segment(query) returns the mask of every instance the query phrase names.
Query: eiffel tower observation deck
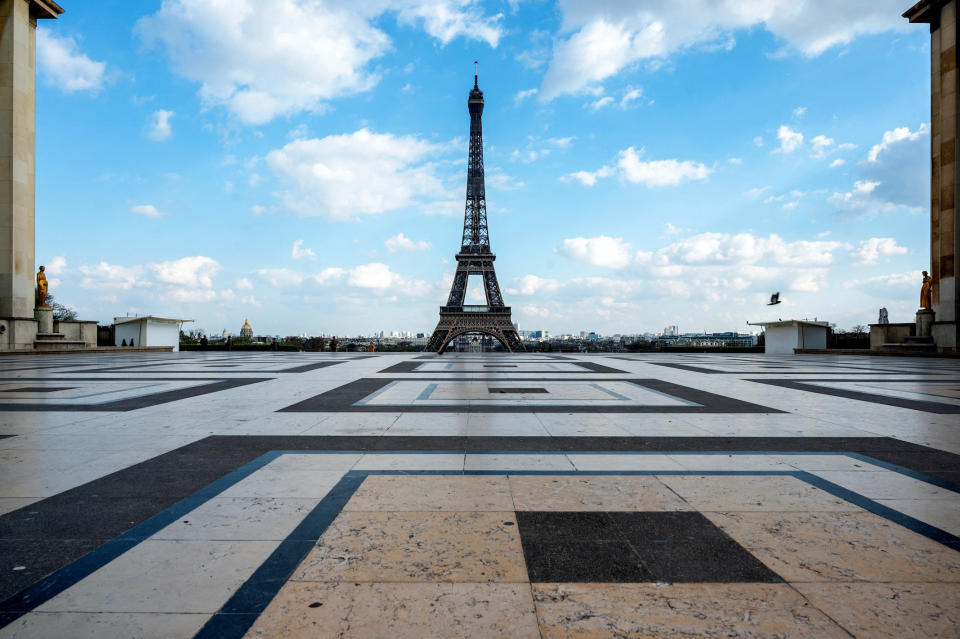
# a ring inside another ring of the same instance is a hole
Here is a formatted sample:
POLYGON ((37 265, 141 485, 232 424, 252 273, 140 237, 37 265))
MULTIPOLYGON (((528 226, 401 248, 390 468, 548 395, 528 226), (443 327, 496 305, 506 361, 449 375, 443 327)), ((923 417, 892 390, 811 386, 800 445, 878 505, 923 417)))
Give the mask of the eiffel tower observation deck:
POLYGON ((509 352, 524 351, 523 345, 512 322, 510 307, 504 304, 494 267, 495 256, 491 251, 485 199, 482 124, 484 97, 479 88, 475 65, 474 86, 468 96, 468 108, 470 116, 470 136, 464 225, 460 250, 456 255, 457 268, 446 305, 440 307, 440 320, 427 345, 426 350, 442 353, 453 338, 466 333, 482 333, 497 338, 509 352), (482 276, 486 305, 464 305, 470 275, 482 276))

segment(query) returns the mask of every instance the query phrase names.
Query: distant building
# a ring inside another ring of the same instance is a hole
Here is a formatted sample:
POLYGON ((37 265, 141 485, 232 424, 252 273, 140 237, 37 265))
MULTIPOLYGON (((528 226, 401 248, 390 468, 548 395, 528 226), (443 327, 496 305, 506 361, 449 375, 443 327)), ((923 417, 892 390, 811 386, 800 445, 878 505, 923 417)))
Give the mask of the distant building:
POLYGON ((677 325, 673 325, 664 328, 662 335, 665 337, 675 337, 679 335, 679 330, 677 325))
POLYGON ((253 332, 252 328, 249 323, 248 318, 245 318, 245 321, 240 331, 240 337, 243 339, 253 339, 253 332))
POLYGON ((179 350, 179 337, 181 325, 185 322, 190 322, 194 320, 149 316, 135 316, 131 317, 114 317, 114 324, 115 346, 147 347, 160 346, 171 346, 175 352, 179 350))

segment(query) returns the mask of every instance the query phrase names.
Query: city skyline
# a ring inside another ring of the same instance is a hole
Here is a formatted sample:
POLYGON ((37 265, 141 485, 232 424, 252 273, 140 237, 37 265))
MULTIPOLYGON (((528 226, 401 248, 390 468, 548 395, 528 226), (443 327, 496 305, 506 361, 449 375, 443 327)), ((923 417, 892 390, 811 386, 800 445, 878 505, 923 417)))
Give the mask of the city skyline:
POLYGON ((453 277, 451 251, 461 232, 467 149, 466 93, 476 58, 484 91, 488 205, 501 285, 518 324, 561 334, 588 329, 609 334, 654 332, 683 318, 712 331, 741 330, 746 321, 816 316, 844 327, 875 321, 878 307, 888 307, 891 321, 912 320, 922 269, 928 265, 929 35, 900 18, 903 3, 807 3, 793 10, 774 2, 751 13, 732 4, 693 3, 683 11, 659 4, 625 7, 616 3, 444 2, 445 12, 429 12, 418 3, 237 2, 230 6, 170 1, 69 6, 54 30, 41 26, 38 36, 37 251, 57 300, 102 323, 128 312, 192 318, 198 327, 231 327, 242 317, 269 334, 369 334, 385 323, 428 331, 453 277), (773 312, 763 304, 777 290, 784 303, 773 312))

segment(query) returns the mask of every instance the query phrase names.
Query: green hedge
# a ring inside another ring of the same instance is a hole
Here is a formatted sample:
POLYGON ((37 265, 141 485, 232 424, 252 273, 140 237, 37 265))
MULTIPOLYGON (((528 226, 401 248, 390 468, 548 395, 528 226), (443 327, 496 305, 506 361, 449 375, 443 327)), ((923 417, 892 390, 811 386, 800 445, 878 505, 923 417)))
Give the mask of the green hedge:
POLYGON ((740 346, 718 347, 711 347, 705 346, 701 347, 695 346, 665 346, 660 349, 660 352, 681 353, 764 353, 764 346, 740 346))
MULTIPOLYGON (((203 350, 214 351, 228 351, 226 345, 222 344, 210 344, 204 349, 200 344, 180 344, 180 351, 199 351, 203 350)), ((233 344, 230 351, 273 351, 273 346, 270 344, 233 344)), ((277 344, 277 351, 295 352, 299 352, 299 347, 294 344, 277 344)))

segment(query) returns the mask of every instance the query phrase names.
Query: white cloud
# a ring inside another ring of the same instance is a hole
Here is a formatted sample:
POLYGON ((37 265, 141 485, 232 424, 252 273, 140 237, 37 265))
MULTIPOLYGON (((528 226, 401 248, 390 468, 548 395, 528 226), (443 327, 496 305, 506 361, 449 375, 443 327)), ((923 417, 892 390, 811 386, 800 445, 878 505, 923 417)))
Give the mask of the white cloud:
POLYGON ((824 269, 811 269, 798 274, 790 283, 789 287, 790 291, 815 293, 820 291, 824 278, 826 274, 824 269))
POLYGON ((584 92, 600 85, 603 81, 644 61, 659 65, 670 55, 695 48, 727 49, 733 45, 735 32, 761 26, 784 43, 787 48, 811 57, 850 42, 858 36, 894 30, 905 31, 908 26, 900 16, 902 5, 895 0, 810 0, 800 3, 793 0, 769 0, 750 2, 739 0, 690 0, 686 2, 624 2, 620 0, 595 0, 591 2, 560 0, 562 16, 561 33, 566 34, 554 42, 552 59, 544 78, 540 96, 541 100, 551 100, 560 95, 584 92))
POLYGON ((892 146, 900 142, 907 141, 915 141, 928 133, 927 123, 921 123, 916 131, 912 131, 907 127, 901 127, 888 131, 884 132, 881 142, 871 147, 867 157, 867 161, 873 163, 877 162, 881 154, 890 150, 892 146))
POLYGON ((835 143, 835 140, 826 136, 821 134, 811 138, 812 156, 818 158, 822 158, 830 153, 835 143))
POLYGON ((579 171, 562 176, 561 180, 566 181, 574 179, 580 182, 584 185, 590 187, 594 186, 598 178, 610 177, 615 173, 614 169, 609 166, 605 166, 593 172, 579 171))
POLYGON ((743 161, 742 158, 736 157, 732 157, 728 158, 727 162, 732 165, 742 165, 743 161))
POLYGON ((253 284, 245 277, 236 281, 235 286, 238 290, 249 290, 253 288, 253 284))
POLYGON ((291 255, 294 259, 298 260, 306 258, 306 259, 315 260, 317 256, 313 250, 309 248, 303 248, 304 240, 300 239, 294 241, 292 248, 291 255))
POLYGON ((147 217, 158 218, 166 215, 166 213, 157 209, 154 205, 148 204, 134 205, 130 208, 130 212, 147 217))
POLYGON ((422 281, 408 279, 392 271, 388 265, 375 262, 357 266, 348 271, 348 283, 353 286, 364 289, 385 292, 402 292, 409 295, 421 295, 430 291, 430 287, 422 281))
POLYGON ((859 244, 855 250, 851 253, 851 256, 857 264, 866 265, 871 265, 876 264, 881 257, 908 253, 907 248, 897 244, 895 238, 869 238, 859 244))
POLYGON ((802 145, 804 137, 802 133, 793 130, 785 125, 781 125, 778 130, 777 137, 780 142, 780 147, 774 152, 787 153, 791 153, 797 149, 802 145))
POLYGON ((558 284, 556 279, 543 278, 530 274, 517 278, 517 287, 513 288, 507 289, 508 294, 515 295, 524 295, 528 296, 556 291, 558 284))
POLYGON ((844 288, 854 288, 861 289, 867 287, 918 289, 922 279, 922 274, 921 270, 910 271, 886 275, 875 276, 863 279, 851 280, 844 283, 844 288))
POLYGON ((684 239, 661 249, 658 253, 661 265, 676 264, 734 264, 741 265, 767 263, 780 266, 826 266, 833 263, 833 251, 850 246, 841 242, 829 241, 801 241, 787 242, 774 233, 765 238, 746 233, 734 234, 708 232, 684 239))
POLYGON ((56 36, 47 27, 39 27, 36 32, 37 40, 37 64, 40 76, 46 84, 56 87, 66 93, 74 93, 84 91, 95 94, 103 88, 106 78, 106 63, 91 60, 87 55, 79 51, 77 43, 73 38, 56 36))
POLYGON ((639 158, 643 151, 637 152, 632 146, 620 153, 618 165, 624 178, 632 183, 642 183, 650 187, 661 186, 675 186, 688 179, 693 180, 702 180, 707 178, 713 170, 700 163, 689 161, 679 161, 675 159, 650 161, 643 161, 639 158))
POLYGON ((619 104, 621 108, 626 108, 633 102, 640 99, 643 95, 642 88, 635 88, 629 87, 621 99, 619 104))
POLYGON ((158 11, 139 20, 135 30, 148 46, 162 46, 175 73, 200 85, 199 96, 205 105, 224 107, 246 124, 264 124, 278 116, 321 109, 327 100, 366 91, 377 83, 379 76, 367 66, 391 48, 390 38, 375 25, 385 12, 395 12, 400 23, 420 25, 432 36, 444 44, 459 36, 482 40, 495 47, 501 34, 500 15, 484 17, 476 3, 468 0, 384 0, 364 2, 317 2, 305 0, 235 0, 231 2, 209 2, 197 0, 165 0, 158 11))
POLYGON ((546 318, 551 316, 550 310, 544 307, 533 305, 523 305, 518 308, 522 315, 533 317, 546 318))
POLYGON ((213 287, 213 277, 223 268, 217 261, 205 256, 193 256, 171 261, 167 261, 148 265, 148 269, 152 271, 157 281, 184 287, 209 289, 213 287))
POLYGON ((65 256, 56 256, 46 263, 45 268, 46 273, 50 275, 57 275, 61 274, 67 263, 65 256))
POLYGON ((169 139, 172 135, 172 129, 170 121, 176 112, 162 109, 154 112, 153 114, 146 134, 149 139, 156 141, 163 141, 169 139))
POLYGON ((922 122, 914 132, 907 127, 900 127, 883 133, 880 143, 872 146, 865 161, 858 164, 860 181, 874 183, 876 187, 868 198, 860 198, 856 201, 848 203, 843 212, 858 215, 867 215, 894 210, 901 206, 916 214, 928 209, 930 192, 929 159, 930 155, 929 126, 922 122))
POLYGON ((515 105, 517 105, 529 98, 533 96, 538 92, 538 88, 533 88, 526 90, 521 90, 515 94, 513 100, 515 105))
POLYGON ((614 102, 614 98, 610 96, 606 96, 592 102, 587 105, 592 111, 597 111, 604 107, 608 106, 614 102))
POLYGON ((265 269, 258 269, 256 272, 259 277, 268 283, 274 288, 287 288, 300 286, 307 277, 300 272, 292 269, 278 268, 267 268, 265 269))
POLYGON ((422 22, 425 31, 445 45, 458 36, 485 42, 495 49, 504 31, 500 25, 502 14, 491 16, 484 16, 475 0, 399 0, 391 4, 398 10, 398 20, 402 23, 413 23, 422 22))
POLYGON ((373 133, 364 128, 351 134, 333 135, 320 139, 295 140, 266 156, 267 166, 292 188, 279 193, 288 211, 305 216, 322 216, 342 220, 361 215, 380 213, 423 203, 424 198, 439 199, 448 196, 437 174, 437 166, 432 162, 444 149, 440 146, 415 137, 373 133))
POLYGON ((761 187, 754 187, 744 192, 745 195, 751 198, 757 198, 767 191, 773 187, 768 185, 761 187))
POLYGON ((604 166, 593 172, 579 171, 565 175, 560 179, 564 181, 576 180, 587 186, 593 186, 599 178, 611 177, 616 174, 628 182, 644 184, 649 187, 675 186, 686 180, 704 180, 714 171, 700 162, 682 161, 674 159, 645 161, 640 159, 644 149, 638 151, 632 146, 619 153, 616 167, 604 166))
POLYGON ((77 268, 82 277, 79 285, 84 288, 113 290, 117 289, 126 290, 132 289, 135 285, 142 284, 138 281, 144 270, 142 266, 125 267, 111 264, 103 261, 94 266, 82 265, 77 268))
POLYGON ((836 168, 845 165, 845 160, 841 159, 842 158, 837 158, 830 163, 829 168, 836 168))
POLYGON ((169 261, 127 267, 101 262, 95 266, 81 265, 77 269, 81 276, 79 284, 81 288, 112 291, 119 290, 147 293, 151 301, 159 299, 167 299, 184 302, 202 302, 211 300, 217 297, 212 278, 223 268, 216 260, 206 256, 192 256, 169 261))
POLYGON ((391 252, 404 251, 410 252, 427 250, 432 247, 431 243, 424 241, 414 241, 404 236, 402 232, 384 242, 385 247, 391 252))
POLYGON ((807 110, 807 107, 800 106, 802 107, 797 107, 792 111, 793 117, 798 119, 803 118, 807 110))
POLYGON ((764 141, 762 136, 755 136, 753 139, 753 144, 757 147, 763 147, 764 145, 764 141))
POLYGON ((625 242, 620 238, 614 238, 606 236, 600 236, 591 238, 576 238, 564 239, 562 245, 557 251, 571 258, 595 266, 609 268, 621 268, 629 264, 632 256, 630 244, 625 242))

